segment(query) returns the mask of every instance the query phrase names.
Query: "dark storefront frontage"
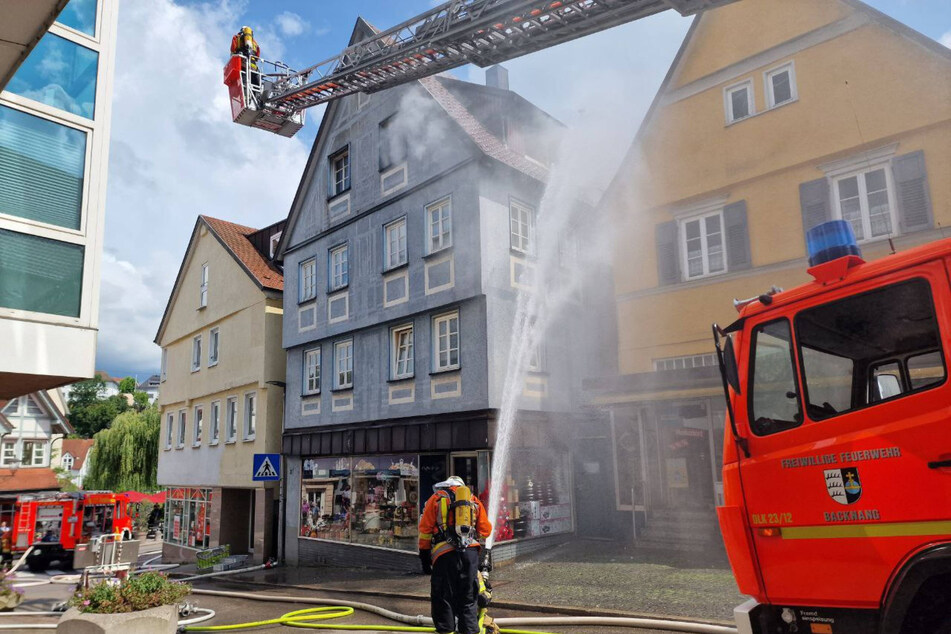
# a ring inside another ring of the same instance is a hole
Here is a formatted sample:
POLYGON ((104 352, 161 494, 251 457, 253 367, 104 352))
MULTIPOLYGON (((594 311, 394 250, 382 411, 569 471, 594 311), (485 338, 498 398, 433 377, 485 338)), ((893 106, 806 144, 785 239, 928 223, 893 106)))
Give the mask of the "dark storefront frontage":
MULTIPOLYGON (((352 565, 415 569, 419 517, 426 500, 433 494, 433 485, 452 475, 459 476, 488 504, 493 454, 490 440, 495 436, 493 412, 486 412, 474 417, 445 420, 421 420, 287 433, 283 441, 287 460, 288 531, 286 545, 289 559, 302 565, 347 562, 352 565)), ((552 422, 547 416, 528 412, 519 423, 503 491, 503 503, 497 521, 494 555, 500 561, 565 538, 574 531, 571 459, 567 444, 561 444, 567 426, 552 422)))
MULTIPOLYGON (((720 546, 715 507, 723 502, 722 469, 725 411, 721 380, 716 368, 704 367, 621 376, 609 381, 592 382, 589 386, 595 403, 607 414, 611 449, 613 453, 614 506, 618 512, 633 514, 637 523, 637 545, 646 547, 699 550, 711 545, 720 546)), ((627 536, 631 537, 633 520, 626 525, 627 536)))

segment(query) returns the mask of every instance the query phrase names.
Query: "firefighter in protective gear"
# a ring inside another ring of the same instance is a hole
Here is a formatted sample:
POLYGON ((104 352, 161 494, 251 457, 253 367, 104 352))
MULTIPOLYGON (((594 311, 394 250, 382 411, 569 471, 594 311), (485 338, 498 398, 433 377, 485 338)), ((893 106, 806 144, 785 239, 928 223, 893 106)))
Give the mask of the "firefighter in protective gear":
POLYGON ((257 63, 260 57, 260 48, 253 36, 253 32, 251 28, 247 26, 243 26, 232 38, 231 47, 231 54, 245 57, 248 61, 248 66, 251 76, 251 80, 254 86, 260 86, 261 78, 257 63))
POLYGON ((460 478, 455 476, 434 486, 435 494, 426 502, 419 526, 419 551, 423 572, 431 575, 431 613, 437 634, 481 634, 483 630, 480 615, 479 596, 485 592, 483 583, 478 570, 482 542, 491 535, 492 525, 480 500, 474 495, 460 478))

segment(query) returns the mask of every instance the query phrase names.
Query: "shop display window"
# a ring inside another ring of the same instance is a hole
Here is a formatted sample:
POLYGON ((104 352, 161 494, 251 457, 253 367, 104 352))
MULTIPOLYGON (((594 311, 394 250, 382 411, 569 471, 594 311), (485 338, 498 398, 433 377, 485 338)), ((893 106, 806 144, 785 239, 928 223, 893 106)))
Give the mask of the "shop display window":
POLYGON ((498 542, 531 537, 540 537, 573 531, 569 473, 570 467, 568 454, 545 448, 513 449, 505 487, 503 491, 503 502, 496 523, 496 538, 498 542))
POLYGON ((419 510, 419 460, 417 455, 389 455, 345 458, 304 459, 301 498, 301 537, 323 539, 412 551, 417 548, 419 510))
POLYGON ((212 493, 210 489, 190 488, 168 488, 167 492, 165 514, 164 539, 168 543, 199 549, 204 549, 210 547, 210 507, 212 500, 212 493))

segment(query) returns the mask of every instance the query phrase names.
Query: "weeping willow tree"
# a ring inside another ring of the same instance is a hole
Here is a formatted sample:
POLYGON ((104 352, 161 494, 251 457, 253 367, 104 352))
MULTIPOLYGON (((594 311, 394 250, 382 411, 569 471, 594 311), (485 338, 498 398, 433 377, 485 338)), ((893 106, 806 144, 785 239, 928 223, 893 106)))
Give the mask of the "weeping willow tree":
POLYGON ((160 428, 160 414, 154 406, 141 412, 127 411, 117 416, 109 427, 96 433, 89 472, 84 482, 84 488, 91 490, 129 491, 152 492, 157 490, 157 470, 160 428))

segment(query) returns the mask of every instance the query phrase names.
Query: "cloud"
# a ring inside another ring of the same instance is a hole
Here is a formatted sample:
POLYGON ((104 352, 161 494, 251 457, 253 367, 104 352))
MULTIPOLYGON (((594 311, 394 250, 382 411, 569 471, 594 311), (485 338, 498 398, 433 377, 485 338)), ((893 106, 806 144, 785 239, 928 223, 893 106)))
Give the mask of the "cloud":
POLYGON ((284 36, 291 37, 295 37, 301 35, 310 28, 310 24, 299 15, 289 11, 285 11, 276 16, 275 22, 279 30, 284 36))
POLYGON ((951 31, 949 31, 940 36, 939 42, 945 46, 951 48, 951 31))
POLYGON ((232 123, 222 72, 235 23, 240 24, 243 5, 222 1, 179 6, 172 0, 126 3, 120 13, 115 74, 101 297, 98 367, 113 373, 147 375, 158 371, 160 351, 153 341, 197 215, 206 214, 261 228, 286 216, 309 150, 299 139, 288 139, 232 123), (168 49, 168 42, 175 42, 174 55, 168 49))

